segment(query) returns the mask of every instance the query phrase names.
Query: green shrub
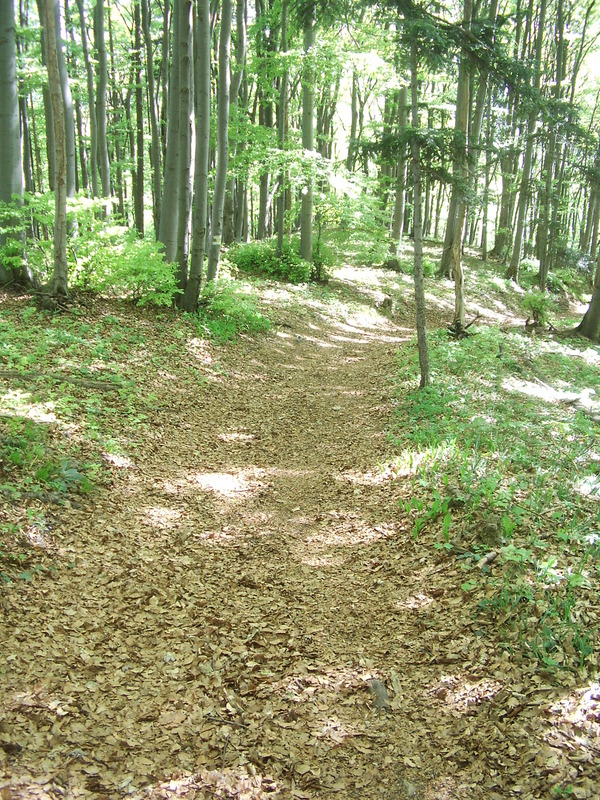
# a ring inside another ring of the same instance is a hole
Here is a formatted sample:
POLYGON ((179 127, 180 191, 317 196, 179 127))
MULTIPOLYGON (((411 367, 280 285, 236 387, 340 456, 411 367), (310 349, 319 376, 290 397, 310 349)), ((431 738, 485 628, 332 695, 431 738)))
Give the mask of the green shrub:
POLYGON ((252 275, 259 275, 275 280, 288 282, 296 284, 309 282, 313 272, 313 265, 301 258, 292 244, 284 243, 281 254, 277 255, 276 244, 272 241, 263 241, 261 242, 252 242, 239 245, 229 251, 229 259, 241 273, 252 275))
POLYGON ((523 308, 528 315, 537 325, 544 326, 549 323, 549 314, 553 306, 553 301, 547 294, 537 290, 532 290, 526 294, 523 300, 523 308))
POLYGON ((216 283, 212 282, 203 289, 200 299, 199 308, 195 318, 200 336, 208 336, 222 342, 228 341, 236 337, 240 333, 259 333, 270 329, 270 321, 259 312, 256 299, 252 296, 241 286, 232 282, 221 281, 216 283))
POLYGON ((135 233, 113 225, 110 229, 96 228, 92 246, 87 251, 82 248, 79 266, 73 275, 72 283, 99 291, 131 298, 137 305, 153 304, 159 306, 171 305, 175 296, 180 292, 177 285, 177 265, 166 263, 160 244, 150 240, 142 239, 135 233))

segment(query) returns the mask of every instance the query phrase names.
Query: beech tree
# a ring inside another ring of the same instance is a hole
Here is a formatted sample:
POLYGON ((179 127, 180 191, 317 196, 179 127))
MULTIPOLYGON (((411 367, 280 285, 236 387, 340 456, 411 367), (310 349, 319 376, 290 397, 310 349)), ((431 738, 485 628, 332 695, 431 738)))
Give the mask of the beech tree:
POLYGON ((222 241, 224 201, 229 161, 229 120, 230 98, 230 64, 231 30, 233 14, 232 0, 223 0, 221 12, 219 47, 218 119, 217 126, 217 161, 211 223, 210 243, 208 255, 207 280, 212 281, 218 276, 218 272, 222 241))
MULTIPOLYGON (((3 154, 0 160, 0 201, 5 204, 20 203, 23 195, 23 177, 16 60, 16 32, 13 0, 0 3, 0 140, 3 144, 3 154)), ((0 236, 0 286, 24 279, 25 275, 19 264, 20 249, 7 247, 7 237, 3 232, 0 236)), ((8 216, 4 224, 10 225, 12 219, 8 216)))
POLYGON ((38 0, 38 5, 46 47, 48 78, 52 108, 53 137, 54 145, 55 180, 53 269, 52 278, 43 292, 53 298, 68 298, 67 226, 67 152, 66 141, 65 108, 61 87, 58 50, 60 46, 59 33, 56 25, 58 0, 38 0))

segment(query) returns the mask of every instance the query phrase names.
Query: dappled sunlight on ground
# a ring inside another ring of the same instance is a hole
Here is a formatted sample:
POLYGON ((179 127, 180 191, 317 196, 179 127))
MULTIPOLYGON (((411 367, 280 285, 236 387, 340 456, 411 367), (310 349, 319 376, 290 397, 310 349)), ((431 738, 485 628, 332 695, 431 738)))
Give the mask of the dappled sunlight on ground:
POLYGON ((570 392, 557 389, 539 380, 533 381, 522 380, 512 377, 503 380, 502 386, 506 391, 519 393, 540 399, 548 403, 563 403, 567 405, 577 403, 583 407, 591 410, 600 412, 600 402, 595 401, 593 397, 596 393, 595 389, 586 389, 579 392, 570 392))
POLYGON ((471 712, 473 706, 477 706, 485 701, 493 701, 494 697, 504 688, 504 684, 498 680, 485 679, 474 682, 459 673, 449 675, 443 675, 433 684, 427 688, 426 694, 434 697, 441 702, 440 706, 443 713, 453 713, 466 714, 471 712))
POLYGON ((154 506, 152 507, 146 507, 141 509, 141 521, 145 524, 160 530, 164 530, 172 528, 181 518, 181 512, 164 506, 154 506))
POLYGON ((133 460, 126 456, 118 454, 108 453, 102 453, 103 457, 107 463, 114 467, 126 469, 135 468, 135 464, 133 460))
MULTIPOLYGON (((180 349, 181 336, 161 355, 162 341, 148 342, 143 373, 156 397, 97 449, 105 458, 106 481, 93 494, 46 511, 53 530, 31 528, 31 544, 41 548, 56 535, 62 561, 44 582, 11 585, 0 597, 7 598, 0 656, 0 709, 8 722, 0 728, 0 767, 11 798, 129 796, 134 800, 183 797, 296 798, 308 800, 393 798, 487 800, 528 776, 547 735, 563 736, 561 776, 567 776, 572 752, 589 771, 597 748, 598 686, 565 692, 496 649, 462 584, 470 577, 461 558, 440 547, 442 518, 434 513, 418 539, 413 536, 416 513, 404 504, 419 499, 419 472, 440 469, 459 456, 461 443, 450 438, 400 453, 389 433, 394 413, 398 345, 412 338, 412 305, 407 301, 396 315, 386 316, 374 305, 398 286, 412 290, 412 276, 344 266, 329 287, 267 287, 261 300, 281 316, 268 334, 221 348, 192 336, 180 349), (374 680, 389 693, 389 702, 378 708, 371 691, 374 680)), ((543 759, 537 769, 539 782, 527 784, 520 796, 546 796, 551 784, 543 759)), ((476 580, 491 582, 495 574, 476 571, 476 580)), ((132 329, 140 312, 129 308, 132 329)), ((440 314, 450 316, 451 297, 440 314)))
POLYGON ((50 402, 43 404, 32 402, 30 393, 18 390, 10 390, 0 396, 0 405, 2 415, 7 416, 20 416, 25 417, 39 423, 48 424, 60 424, 60 419, 56 414, 54 410, 54 403, 50 402))

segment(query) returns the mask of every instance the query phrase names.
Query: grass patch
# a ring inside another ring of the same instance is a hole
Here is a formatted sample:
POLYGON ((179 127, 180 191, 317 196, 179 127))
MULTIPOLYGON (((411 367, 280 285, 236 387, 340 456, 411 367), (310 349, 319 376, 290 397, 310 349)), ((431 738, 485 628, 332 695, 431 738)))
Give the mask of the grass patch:
POLYGON ((397 459, 396 470, 413 475, 413 497, 403 505, 412 518, 414 536, 428 536, 433 546, 460 554, 466 574, 462 588, 472 600, 474 613, 497 624, 502 646, 549 669, 595 667, 597 663, 597 600, 600 583, 600 458, 594 388, 598 383, 600 349, 578 340, 561 341, 503 332, 495 328, 484 328, 460 343, 448 338, 444 330, 431 335, 432 386, 421 392, 413 388, 417 360, 403 366, 400 376, 402 391, 394 437, 402 455, 397 459), (493 566, 476 567, 477 561, 492 551, 497 553, 493 566))

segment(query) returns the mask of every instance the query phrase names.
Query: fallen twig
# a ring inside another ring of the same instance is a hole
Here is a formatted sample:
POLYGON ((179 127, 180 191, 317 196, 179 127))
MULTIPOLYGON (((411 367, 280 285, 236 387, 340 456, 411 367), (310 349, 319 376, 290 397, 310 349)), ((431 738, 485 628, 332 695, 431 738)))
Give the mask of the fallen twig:
POLYGON ((476 566, 481 570, 485 565, 489 564, 495 560, 498 556, 498 551, 490 551, 477 562, 476 566))

